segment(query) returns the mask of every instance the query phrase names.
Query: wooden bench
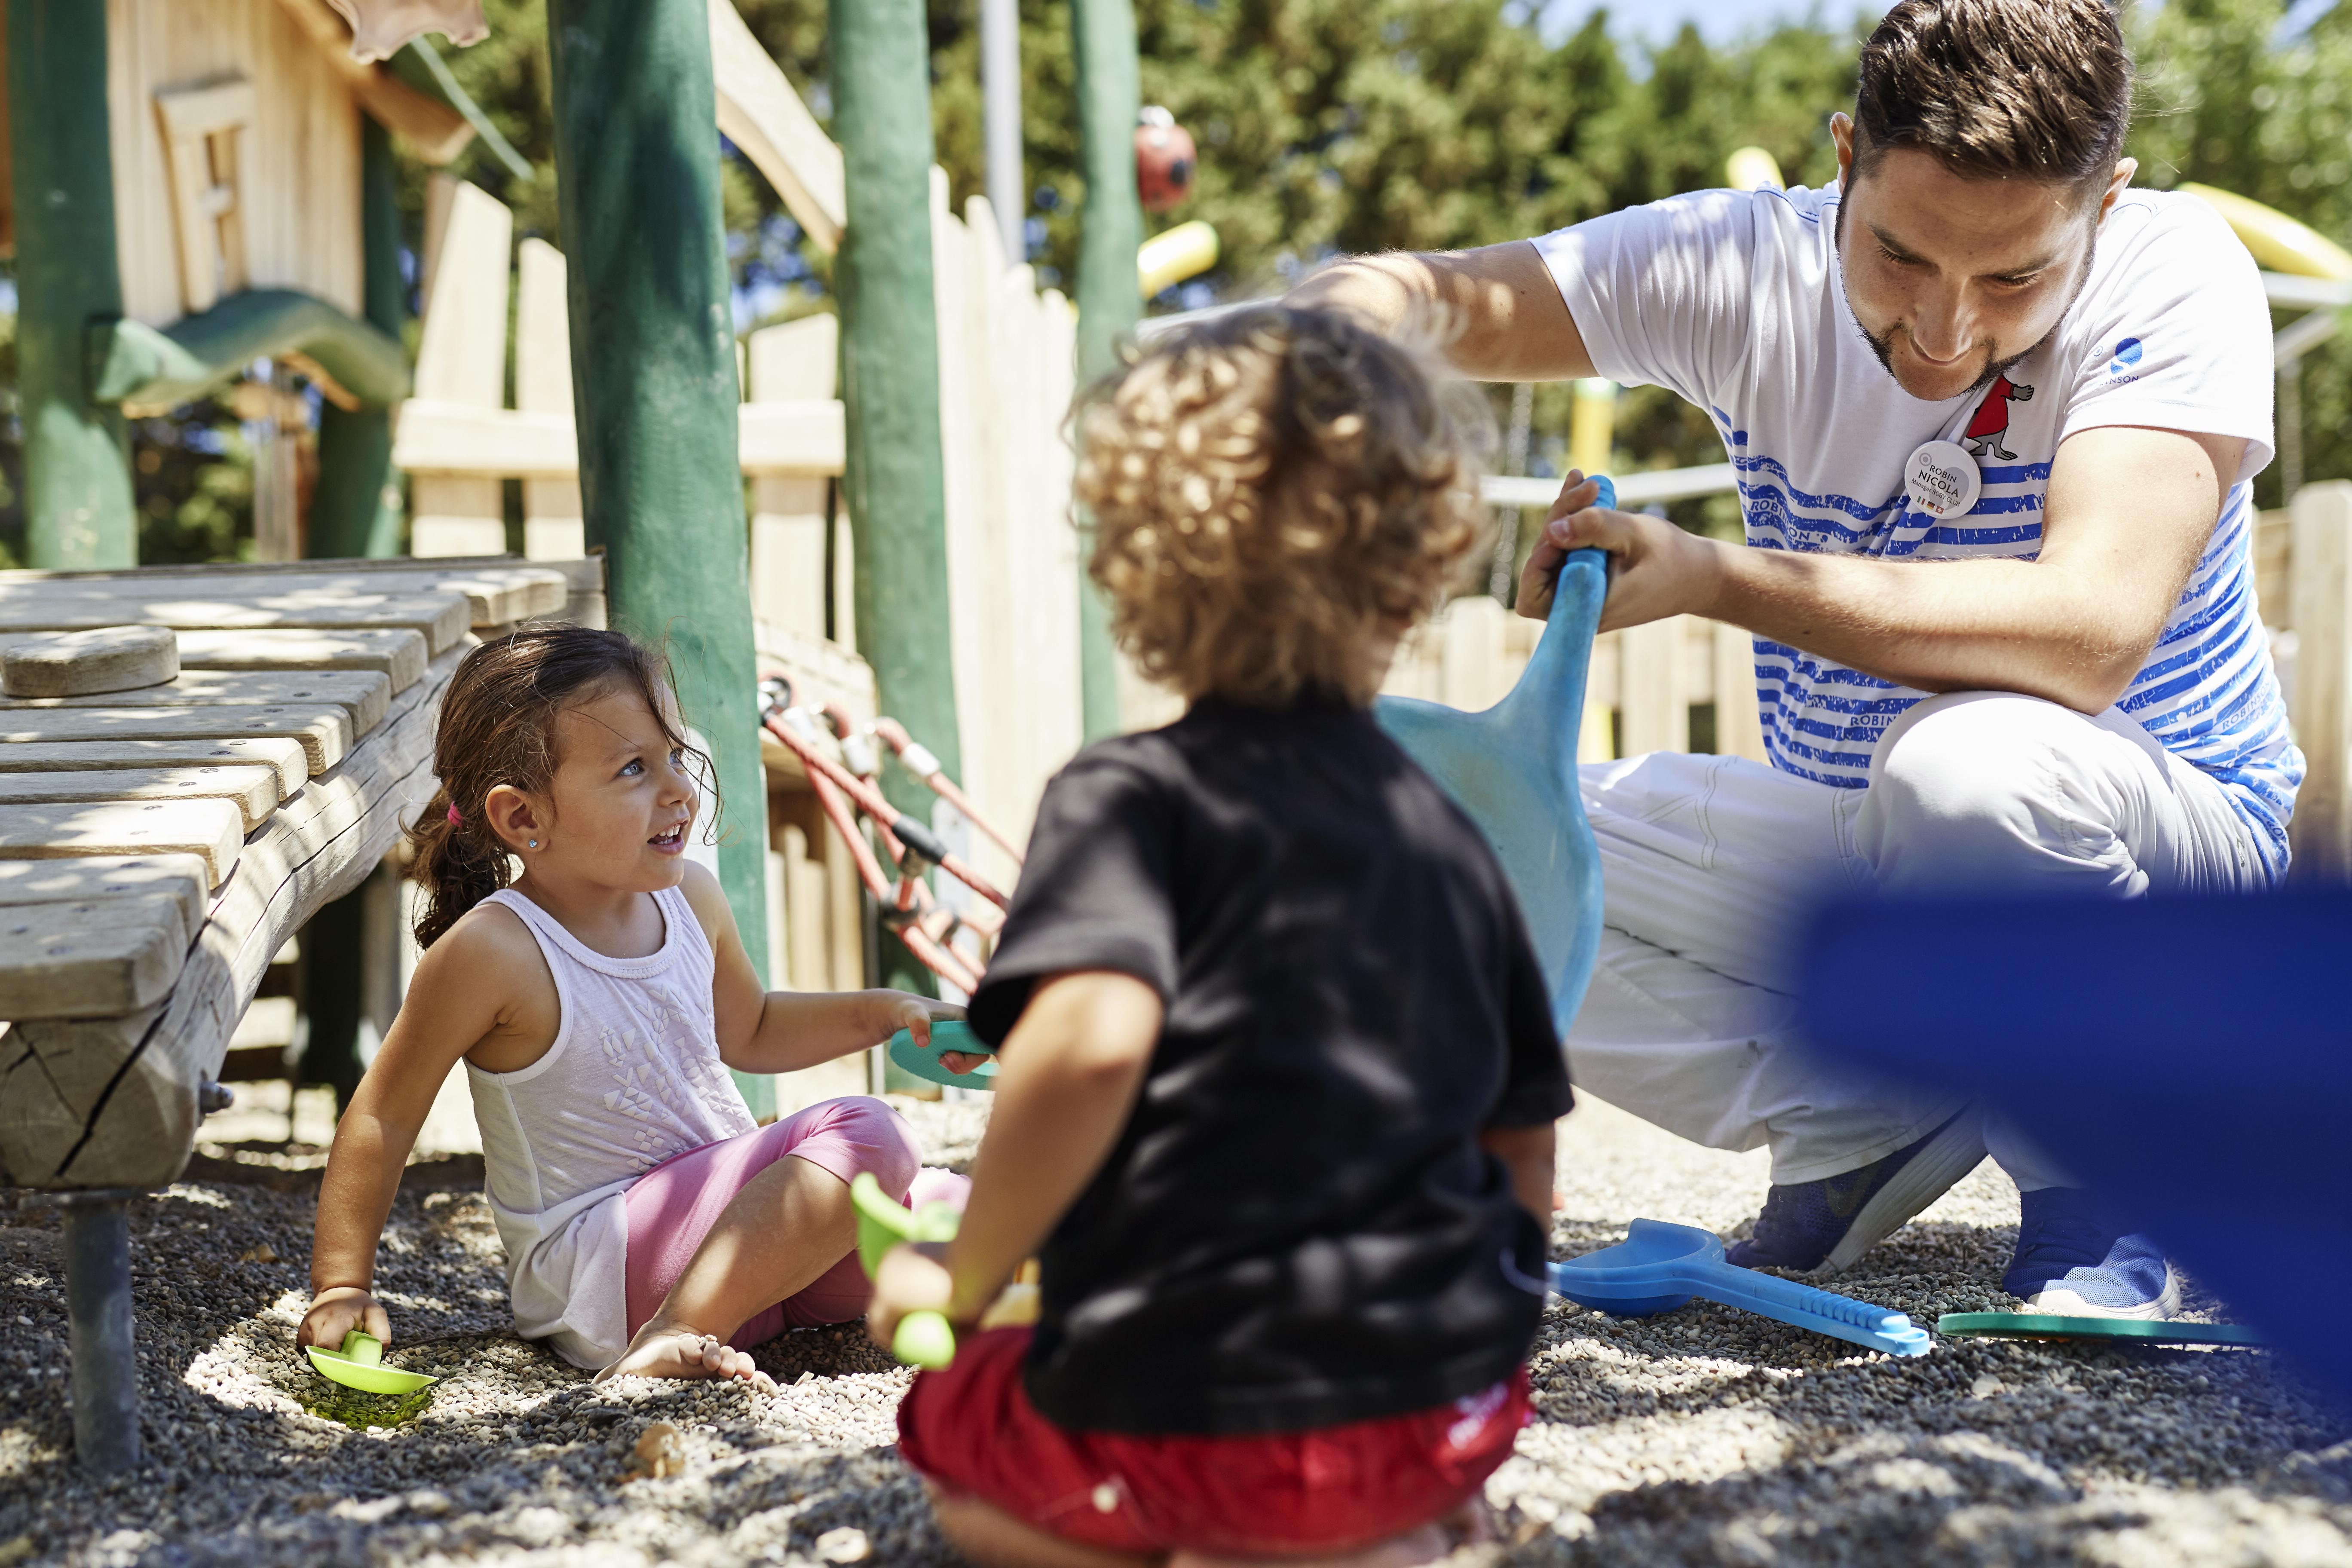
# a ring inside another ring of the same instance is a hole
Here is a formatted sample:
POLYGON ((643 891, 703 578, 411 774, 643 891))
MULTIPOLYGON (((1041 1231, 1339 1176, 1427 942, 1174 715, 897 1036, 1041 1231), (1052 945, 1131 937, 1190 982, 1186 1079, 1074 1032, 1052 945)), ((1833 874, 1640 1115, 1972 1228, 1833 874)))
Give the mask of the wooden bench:
POLYGON ((275 954, 313 915, 373 873, 434 784, 430 757, 441 692, 475 637, 541 616, 603 623, 602 560, 545 563, 498 559, 331 563, 77 574, 0 573, 0 645, 59 631, 120 625, 164 626, 178 633, 180 672, 165 685, 65 698, 0 699, 0 1184, 39 1189, 66 1210, 77 1425, 136 1433, 123 1200, 176 1179, 187 1163, 199 1120, 226 1100, 215 1082, 233 1032, 275 954))

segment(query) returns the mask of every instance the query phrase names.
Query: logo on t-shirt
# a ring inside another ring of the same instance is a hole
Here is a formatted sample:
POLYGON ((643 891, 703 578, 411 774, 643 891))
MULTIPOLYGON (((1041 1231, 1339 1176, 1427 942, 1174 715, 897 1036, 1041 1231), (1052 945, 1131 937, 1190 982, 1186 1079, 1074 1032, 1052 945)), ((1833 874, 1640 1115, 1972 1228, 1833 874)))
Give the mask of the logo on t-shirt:
POLYGON ((2031 401, 2034 387, 2016 384, 2003 375, 1995 380, 1961 437, 1970 455, 1980 458, 1990 455, 2004 460, 2013 460, 2017 455, 2006 449, 2000 439, 2010 427, 2010 400, 2031 401))
POLYGON ((2143 344, 2137 338, 2126 338, 2117 342, 2107 374, 2112 380, 2126 384, 2138 378, 2133 372, 2143 357, 2143 344))

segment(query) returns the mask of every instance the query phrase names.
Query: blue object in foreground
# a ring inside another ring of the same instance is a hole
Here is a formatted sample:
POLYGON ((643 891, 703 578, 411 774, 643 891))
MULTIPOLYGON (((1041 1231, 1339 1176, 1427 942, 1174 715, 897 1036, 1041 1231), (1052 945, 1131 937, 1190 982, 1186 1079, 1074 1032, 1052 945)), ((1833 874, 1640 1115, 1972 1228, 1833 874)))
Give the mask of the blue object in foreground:
POLYGON ((966 1022, 935 1019, 930 1027, 930 1047, 917 1046, 908 1029, 893 1034, 888 1044, 889 1059, 903 1070, 928 1081, 950 1087, 992 1090, 999 1065, 992 1058, 967 1073, 958 1073, 937 1059, 943 1051, 993 1055, 995 1049, 979 1039, 966 1022))
POLYGON ((2352 1398, 2352 1338, 2342 1331, 2342 1304, 2352 1297, 2352 892, 2331 889, 2246 896, 2105 900, 1996 898, 1851 900, 1820 912, 1800 946, 1801 1022, 1811 1047, 1864 1068, 1979 1094, 2181 1263, 2339 1396, 2352 1398))
POLYGON ((1926 1355, 1931 1337, 1902 1313, 1727 1263, 1721 1240, 1702 1228, 1648 1219, 1634 1219, 1625 1242, 1548 1268, 1550 1289, 1580 1304, 1618 1316, 1644 1317, 1674 1310, 1696 1296, 1901 1357, 1926 1355))
MULTIPOLYGON (((1596 955, 1601 920, 1601 881, 1597 849, 1578 791, 1577 748, 1591 651, 1607 588, 1606 555, 1597 549, 1573 551, 1563 563, 1545 631, 1517 683, 1497 706, 1477 714, 1420 700, 1383 697, 1375 703, 1375 717, 1412 759, 1443 785, 1487 837, 1513 884, 1548 984, 1556 1028, 1564 1035, 1580 1007, 1596 955)), ((1596 506, 1614 508, 1614 485, 1603 476, 1596 506)))

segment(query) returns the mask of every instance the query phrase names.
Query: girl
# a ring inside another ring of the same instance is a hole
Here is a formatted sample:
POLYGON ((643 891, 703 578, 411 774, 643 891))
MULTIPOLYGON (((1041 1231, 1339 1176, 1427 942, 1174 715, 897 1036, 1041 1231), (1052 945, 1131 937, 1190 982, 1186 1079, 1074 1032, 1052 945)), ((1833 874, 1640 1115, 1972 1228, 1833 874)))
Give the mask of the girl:
POLYGON ((885 1344, 905 1310, 935 1308, 968 1328, 1024 1258, 1042 1256, 1042 1314, 1034 1328, 967 1332, 950 1369, 919 1374, 900 1411, 901 1453, 927 1479, 944 1531, 979 1564, 1199 1564, 1246 1558, 1401 1566, 1444 1553, 1527 1414, 1524 1361, 1541 1313, 1556 1120, 1572 1100, 1541 977, 1504 874, 1475 828, 1381 731, 1368 708, 1395 646, 1479 534, 1468 435, 1478 426, 1418 358, 1337 315, 1262 306, 1157 340, 1085 410, 1079 490, 1099 529, 1091 567, 1130 656, 1191 700, 1180 722, 1090 747, 1048 786, 1002 942, 971 1010, 973 1028, 1002 1047, 996 1096, 960 1235, 943 1248, 896 1250, 881 1270, 869 1326, 885 1344))
MULTIPOLYGON (((463 1056, 486 1155, 488 1195, 504 1244, 516 1331, 605 1374, 761 1378, 744 1350, 790 1327, 856 1317, 869 1289, 856 1257, 848 1184, 863 1171, 899 1195, 918 1182, 918 1147, 901 1119, 876 1099, 836 1099, 759 1129, 726 1070, 788 1072, 872 1046, 903 1026, 927 1041, 930 1021, 960 1011, 903 993, 762 994, 717 880, 683 857, 698 812, 694 775, 708 761, 687 747, 668 685, 654 658, 618 633, 553 626, 516 632, 469 652, 445 694, 436 738, 436 792, 412 836, 426 903, 415 934, 425 952, 396 1021, 338 1126, 317 1208, 310 1306, 299 1342, 335 1346, 352 1327, 389 1340, 389 1317, 370 1292, 375 1250, 404 1162, 440 1085, 463 1056)), ((961 1179, 929 1172, 915 1198, 952 1196, 961 1179)))

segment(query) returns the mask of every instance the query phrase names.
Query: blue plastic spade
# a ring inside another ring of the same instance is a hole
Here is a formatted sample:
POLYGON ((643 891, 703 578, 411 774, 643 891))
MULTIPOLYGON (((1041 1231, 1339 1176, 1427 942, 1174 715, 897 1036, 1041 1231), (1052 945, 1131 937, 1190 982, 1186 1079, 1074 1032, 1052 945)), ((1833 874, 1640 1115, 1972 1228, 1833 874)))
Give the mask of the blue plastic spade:
POLYGON ((1634 1219, 1625 1242, 1548 1268, 1551 1290, 1586 1307, 1623 1317, 1645 1317, 1672 1310, 1696 1296, 1898 1356, 1924 1356, 1930 1348, 1930 1336, 1902 1313, 1727 1263, 1721 1240, 1702 1228, 1648 1219, 1634 1219))
MULTIPOLYGON (((1496 706, 1476 714, 1420 700, 1383 696, 1375 705, 1376 717, 1395 741, 1454 798, 1486 836, 1513 883, 1549 986, 1555 1026, 1563 1036, 1579 1009, 1596 954, 1601 919, 1601 879, 1597 849, 1578 791, 1577 750, 1591 647, 1607 589, 1606 555, 1596 548, 1571 552, 1563 564, 1545 630, 1517 685, 1496 706)), ((1598 507, 1616 505, 1612 481, 1600 477, 1598 507)))

